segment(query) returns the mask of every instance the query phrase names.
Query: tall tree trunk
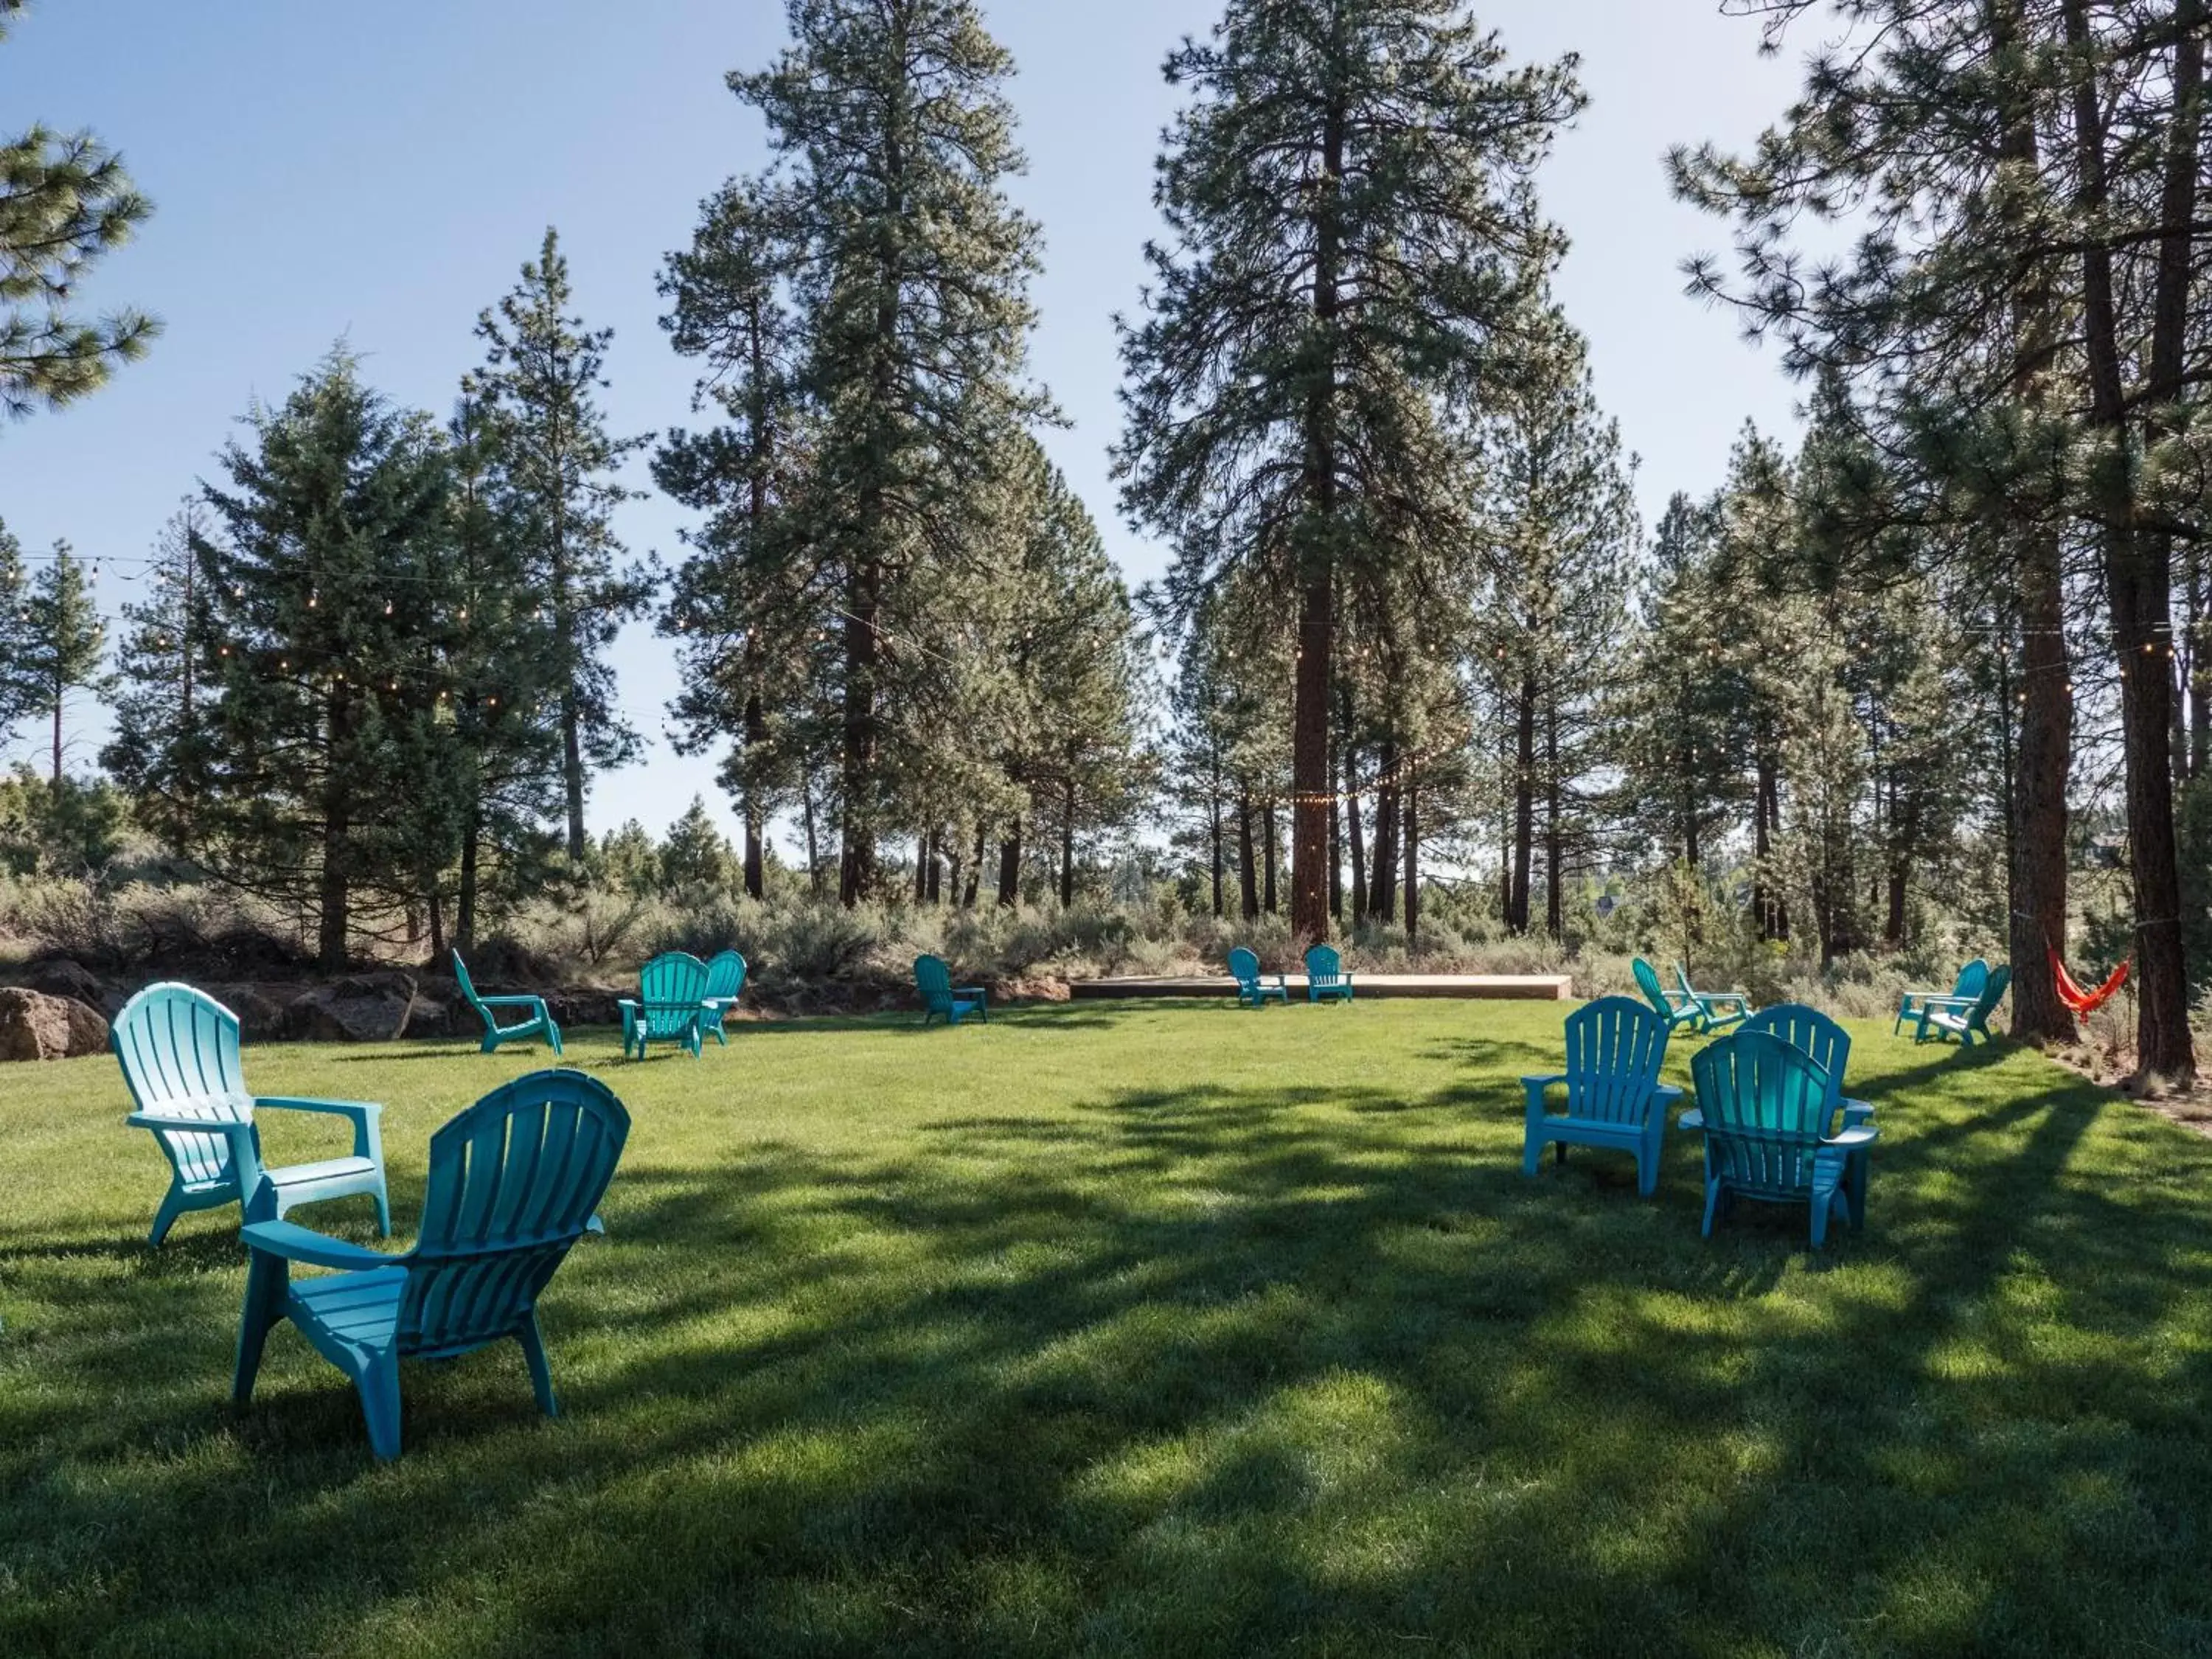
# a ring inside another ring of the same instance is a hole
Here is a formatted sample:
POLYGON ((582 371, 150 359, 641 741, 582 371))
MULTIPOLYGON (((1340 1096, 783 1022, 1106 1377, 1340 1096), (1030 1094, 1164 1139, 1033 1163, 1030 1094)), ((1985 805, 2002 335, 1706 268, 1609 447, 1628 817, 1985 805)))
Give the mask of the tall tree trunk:
POLYGON ((325 974, 341 974, 347 965, 351 871, 350 817, 352 803, 349 785, 343 775, 350 739, 350 712, 343 689, 331 690, 326 703, 328 774, 323 787, 323 827, 319 900, 318 965, 325 974))
MULTIPOLYGON (((2075 1017, 2059 999, 2047 951, 2065 950, 2068 912, 2068 801, 2074 727, 2070 659, 2066 641, 2063 549, 2056 527, 2026 512, 2014 528, 2013 554, 2022 646, 2016 740, 2008 751, 2010 774, 2006 818, 2013 1033, 2032 1040, 2069 1043, 2075 1036, 2075 1017)), ((2050 271, 2033 263, 2012 296, 2011 393, 2026 413, 2039 416, 2048 404, 2060 332, 2050 271)), ((2040 143, 2034 97, 2021 90, 2001 112, 2000 154, 2029 175, 2040 169, 2040 143)), ((2027 85, 2022 54, 2027 37, 2022 0, 1990 0, 1993 52, 2008 71, 1996 78, 2000 88, 2027 85)))
POLYGON ((1256 881, 1254 811, 1249 789, 1240 788, 1237 809, 1238 843, 1241 914, 1247 921, 1254 921, 1260 914, 1256 881))
POLYGON ((880 567, 871 558, 856 566, 848 590, 848 611, 843 629, 846 675, 842 700, 842 796, 841 822, 840 901, 849 908, 873 894, 878 877, 874 810, 879 745, 876 680, 878 657, 878 624, 882 574, 880 567))
POLYGON ((802 805, 803 825, 810 890, 812 896, 817 899, 823 896, 824 886, 819 855, 816 808, 816 778, 811 763, 806 769, 803 781, 802 805))
POLYGON ((1225 797, 1220 757, 1218 749, 1210 755, 1210 792, 1208 796, 1212 908, 1216 921, 1224 919, 1224 835, 1223 816, 1225 797))
POLYGON ((1905 945, 1911 870, 1917 858, 1922 805, 1917 791, 1910 793, 1901 805, 1896 801, 1897 786, 1893 778, 1893 835, 1887 878, 1887 901, 1883 941, 1893 951, 1905 945))
MULTIPOLYGON (((942 903, 942 884, 944 857, 942 826, 930 830, 928 839, 928 873, 925 902, 933 907, 942 903)), ((957 878, 956 870, 954 885, 957 892, 957 878)))
POLYGON ((52 761, 51 782, 58 787, 63 776, 63 720, 64 697, 63 688, 58 684, 52 689, 52 761))
MULTIPOLYGON (((2161 653, 2172 647, 2170 548, 2140 526, 2129 434, 2124 372, 2112 262, 2109 249, 2092 243, 2082 258, 2082 320, 2094 425, 2106 434, 2106 449, 2093 464, 2092 496, 2100 507, 2108 611, 2121 661, 2120 709, 2136 935, 2137 1066, 2141 1073, 2188 1083, 2195 1070, 2183 944, 2169 744, 2172 672, 2161 653)), ((2174 68, 2175 113, 2170 125, 2159 268, 2154 298, 2146 412, 2155 425, 2180 393, 2185 362, 2191 246, 2188 222, 2199 162, 2197 99, 2203 76, 2202 0, 2177 0, 2175 21, 2181 27, 2174 68)), ((2087 0, 2064 0, 2068 42, 2076 56, 2074 111, 2081 210, 2092 226, 2100 222, 2108 201, 2106 137, 2100 90, 2092 76, 2087 0)))
POLYGON ((1525 934, 1529 929, 1531 909, 1531 884, 1534 832, 1534 731, 1537 690, 1532 670, 1524 670, 1517 696, 1513 805, 1514 811, 1512 878, 1507 925, 1516 934, 1525 934))
POLYGON ((972 856, 966 884, 962 897, 963 908, 972 911, 977 907, 980 884, 987 856, 988 842, 985 822, 979 814, 972 856))
POLYGON ((1078 795, 1072 767, 1063 781, 1062 819, 1061 823, 1060 900, 1063 909, 1072 907, 1074 896, 1074 823, 1078 795))
POLYGON ((1403 817, 1404 872, 1403 915, 1408 945, 1417 938, 1419 915, 1419 787, 1417 773, 1409 771, 1403 786, 1403 817))
POLYGON ((1277 868, 1279 847, 1275 804, 1271 800, 1262 805, 1260 814, 1262 844, 1262 866, 1264 880, 1262 907, 1266 914, 1272 916, 1277 913, 1277 868))
POLYGON ((928 896, 930 852, 928 831, 917 831, 915 843, 915 878, 913 896, 917 908, 926 903, 928 896))
POLYGON ((1018 812, 1009 818, 1006 832, 1000 842, 1000 863, 997 902, 1001 908, 1012 908, 1018 907, 1020 900, 1020 880, 1022 854, 1023 817, 1018 812))
POLYGON ((2212 763, 2212 580, 2208 580, 2207 554, 2201 544, 2192 544, 2186 552, 2186 589, 2189 619, 2186 674, 2189 714, 2187 776, 2193 781, 2204 776, 2212 763))
POLYGON ((429 932, 430 962, 434 968, 442 964, 446 957, 447 946, 442 896, 434 881, 426 884, 424 895, 429 932))
POLYGON ((1397 775, 1398 750, 1395 736, 1386 736, 1377 750, 1378 778, 1373 843, 1370 851, 1370 876, 1368 911, 1370 918, 1387 924, 1396 919, 1401 821, 1400 783, 1397 775))
MULTIPOLYGON (((764 812, 750 775, 752 769, 749 766, 744 803, 744 884, 747 895, 757 901, 764 897, 764 812)), ((744 714, 745 746, 749 760, 758 747, 765 744, 767 736, 765 714, 758 693, 748 694, 744 714)))
POLYGON ((482 831, 480 808, 472 804, 465 825, 461 843, 454 927, 454 945, 465 956, 474 951, 476 940, 476 923, 478 898, 478 866, 482 831))
POLYGON ((1559 711, 1555 699, 1546 699, 1544 775, 1545 811, 1544 841, 1547 884, 1547 934, 1556 941, 1564 934, 1564 837, 1562 791, 1559 763, 1559 711))
MULTIPOLYGON (((1340 925, 1344 919, 1344 861, 1343 799, 1335 799, 1331 802, 1329 835, 1330 904, 1332 918, 1340 925)), ((1339 771, 1334 750, 1331 757, 1330 775, 1333 791, 1339 771)))
POLYGON ((1754 915, 1762 941, 1787 941, 1790 937, 1789 909, 1771 883, 1771 863, 1780 828, 1779 788, 1780 763, 1772 748, 1763 742, 1755 760, 1754 850, 1752 901, 1754 915))
MULTIPOLYGON (((1291 923, 1294 933, 1320 941, 1330 937, 1327 880, 1329 701, 1334 653, 1335 526, 1337 517, 1339 448, 1336 367, 1333 356, 1314 377, 1305 410, 1304 495, 1310 522, 1297 547, 1300 574, 1292 741, 1293 788, 1291 923)), ((1328 88, 1314 204, 1313 313, 1316 331, 1322 337, 1333 337, 1339 309, 1341 256, 1340 190, 1348 118, 1334 43, 1323 72, 1328 88)))
POLYGON ((1347 738, 1343 750, 1344 786, 1344 806, 1348 838, 1354 927, 1364 924, 1368 913, 1368 868, 1362 818, 1361 799, 1357 787, 1357 750, 1347 738))

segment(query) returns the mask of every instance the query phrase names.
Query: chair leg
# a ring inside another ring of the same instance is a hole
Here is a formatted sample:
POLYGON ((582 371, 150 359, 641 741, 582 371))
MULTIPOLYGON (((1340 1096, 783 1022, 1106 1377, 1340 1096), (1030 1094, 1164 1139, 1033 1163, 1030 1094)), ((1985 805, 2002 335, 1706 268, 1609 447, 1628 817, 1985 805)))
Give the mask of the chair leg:
POLYGON ((546 1028, 546 1033, 556 1058, 562 1057, 564 1053, 560 1029, 549 1019, 546 1028))
POLYGON ((547 1417, 556 1417, 558 1413, 541 1332, 533 1310, 518 1334, 518 1340, 523 1350, 538 1404, 547 1417))
POLYGON ((1706 1182, 1706 1202, 1704 1215, 1701 1236, 1709 1238, 1711 1235, 1724 1188, 1720 1182, 1709 1176, 1706 1182))
POLYGON ((1638 1196, 1649 1198, 1655 1194, 1658 1176, 1661 1149, 1656 1137, 1647 1137, 1637 1148, 1638 1196))
POLYGON ((250 1260, 248 1281, 242 1311, 234 1379, 233 1402, 241 1406, 250 1402, 270 1328, 283 1316, 288 1277, 286 1264, 282 1258, 254 1251, 250 1260))
POLYGON ((401 1407, 398 1358, 388 1351, 372 1358, 356 1380, 373 1454, 380 1461, 389 1462, 398 1458, 401 1449, 401 1407))
POLYGON ((387 1189, 380 1178, 379 1184, 373 1194, 380 1236, 388 1239, 392 1235, 391 1217, 387 1189))
POLYGON ((1525 1176, 1534 1177, 1540 1170, 1544 1142, 1540 1137, 1530 1132, 1524 1139, 1523 1172, 1525 1176))
POLYGON ((1568 1143, 1563 1139, 1554 1143, 1554 1160, 1556 1164, 1563 1166, 1567 1160, 1568 1143))
POLYGON ((158 1248, 185 1209, 180 1191, 173 1183, 161 1202, 149 1236, 149 1245, 158 1248))

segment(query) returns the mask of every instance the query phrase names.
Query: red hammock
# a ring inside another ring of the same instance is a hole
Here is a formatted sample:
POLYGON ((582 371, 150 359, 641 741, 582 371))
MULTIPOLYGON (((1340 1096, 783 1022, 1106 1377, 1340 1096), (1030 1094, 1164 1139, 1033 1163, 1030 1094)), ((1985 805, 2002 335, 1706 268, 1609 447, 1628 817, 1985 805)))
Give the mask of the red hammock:
POLYGON ((2046 946, 2060 1000, 2077 1015, 2090 1013, 2101 1006, 2121 990, 2129 976, 2132 962, 2124 960, 2102 985, 2092 989, 2085 988, 2073 979, 2055 948, 2046 946))

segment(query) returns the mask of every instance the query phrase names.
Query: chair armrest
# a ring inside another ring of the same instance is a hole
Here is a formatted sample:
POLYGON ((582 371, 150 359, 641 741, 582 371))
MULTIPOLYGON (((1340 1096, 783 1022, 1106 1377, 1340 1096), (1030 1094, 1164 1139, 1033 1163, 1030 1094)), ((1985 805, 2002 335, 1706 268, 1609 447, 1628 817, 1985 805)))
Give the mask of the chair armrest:
POLYGON ((1662 1105, 1662 1109, 1679 1103, 1684 1096, 1684 1091, 1680 1085, 1659 1085, 1655 1088, 1655 1097, 1662 1105))
POLYGON ((1938 1009, 1949 1010, 1971 1009, 1981 1000, 1978 997, 1963 997, 1947 994, 1930 995, 1921 998, 1922 1012, 1932 1012, 1938 1009))
POLYGON ((1872 1120, 1875 1109, 1867 1102, 1845 1097, 1840 1102, 1846 1130, 1872 1120))
POLYGON ((327 1237, 292 1223, 278 1220, 251 1221, 240 1228, 240 1239, 252 1249, 308 1265, 337 1269, 356 1269, 402 1265, 406 1257, 390 1255, 327 1237))
POLYGON ((988 988, 980 986, 953 987, 953 994, 957 997, 973 997, 980 1000, 988 1000, 988 988))
POLYGON ((478 1006, 485 1007, 503 1007, 544 1006, 544 1000, 541 996, 526 994, 510 994, 495 996, 482 996, 476 999, 478 1006))
POLYGON ((1848 1126, 1840 1134, 1823 1139, 1823 1146, 1849 1149, 1870 1145, 1878 1138, 1878 1130, 1870 1123, 1848 1126))
POLYGON ((1693 1106, 1677 1119, 1677 1128, 1682 1131, 1693 1133, 1704 1131, 1705 1125, 1700 1109, 1693 1106))
POLYGON ((256 1109, 270 1109, 302 1111, 348 1117, 358 1124, 380 1117, 383 1108, 380 1103, 313 1099, 299 1097, 256 1097, 253 1102, 256 1109))

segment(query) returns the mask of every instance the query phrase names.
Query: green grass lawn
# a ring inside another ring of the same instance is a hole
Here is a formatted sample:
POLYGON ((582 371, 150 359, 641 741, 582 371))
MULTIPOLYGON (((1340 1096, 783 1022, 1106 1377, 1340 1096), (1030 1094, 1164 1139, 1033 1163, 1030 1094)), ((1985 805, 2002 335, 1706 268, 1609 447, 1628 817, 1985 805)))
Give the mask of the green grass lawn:
MULTIPOLYGON (((512 1346, 405 1374, 405 1455, 373 1463, 355 1395, 288 1327, 275 1334, 252 1407, 227 1403, 244 1265, 224 1215, 189 1216, 160 1252, 143 1243, 165 1169, 105 1059, 0 1074, 0 1654, 556 1655, 901 1651, 906 1653, 2212 1651, 2212 1146, 2023 1053, 1943 1054, 1859 1028, 1850 1082, 1881 1113, 1869 1230, 1808 1255, 1803 1212, 1743 1206, 1720 1237, 1700 1241, 1697 1147, 1676 1135, 1656 1200, 1638 1201, 1628 1158, 1580 1151, 1532 1182, 1520 1176, 1520 1073, 1555 1065, 1558 1007, 1404 1002, 1242 1012, 1223 1005, 1040 1008, 951 1031, 860 1020, 744 1027, 725 1050, 623 1064, 611 1033, 581 1033, 569 1056, 612 1083, 635 1121, 599 1239, 578 1247, 544 1304, 562 1419, 541 1419, 512 1346)), ((538 1055, 408 1045, 250 1049, 248 1075, 261 1091, 383 1099, 398 1241, 410 1239, 432 1129, 538 1055)), ((304 1157, 343 1128, 281 1115, 264 1128, 279 1162, 304 1157)), ((293 1218, 370 1242, 365 1199, 293 1218)))

